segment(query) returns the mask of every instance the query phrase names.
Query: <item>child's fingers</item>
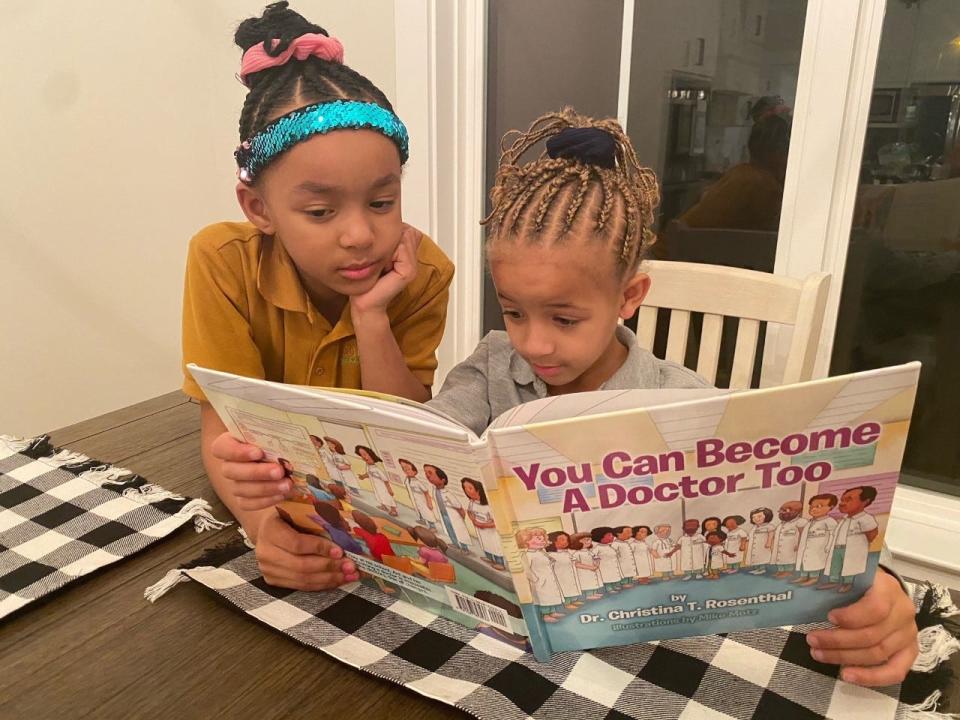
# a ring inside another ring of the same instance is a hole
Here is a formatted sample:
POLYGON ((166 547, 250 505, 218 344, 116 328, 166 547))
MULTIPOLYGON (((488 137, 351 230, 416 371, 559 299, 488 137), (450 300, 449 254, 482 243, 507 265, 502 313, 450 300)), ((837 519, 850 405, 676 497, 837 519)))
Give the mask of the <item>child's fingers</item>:
POLYGON ((889 616, 893 606, 877 594, 869 592, 858 601, 848 606, 834 609, 830 613, 828 617, 831 622, 839 627, 850 629, 864 628, 875 625, 889 616))
POLYGON ((423 235, 419 230, 409 225, 404 223, 401 238, 401 243, 406 243, 412 250, 414 256, 416 255, 420 242, 422 241, 423 235))
POLYGON ((257 559, 265 579, 273 585, 303 590, 319 590, 337 586, 358 579, 358 574, 355 564, 350 560, 319 555, 295 555, 262 540, 257 544, 257 559))
POLYGON ((883 664, 902 650, 916 645, 916 633, 908 628, 899 628, 874 644, 863 646, 856 646, 833 649, 811 649, 811 656, 819 662, 848 666, 873 666, 883 664))
POLYGON ((266 582, 271 585, 306 591, 313 591, 327 589, 339 586, 345 582, 345 576, 338 571, 328 571, 306 574, 280 566, 275 566, 261 562, 260 568, 266 582))
POLYGON ((262 553, 258 553, 258 559, 264 567, 279 575, 284 575, 288 577, 298 577, 311 578, 327 574, 336 573, 343 574, 341 567, 343 560, 319 555, 294 555, 276 548, 266 547, 262 553))
POLYGON ((290 480, 284 477, 283 469, 276 463, 256 462, 224 462, 221 467, 222 474, 227 478, 238 483, 249 483, 268 484, 278 487, 284 484, 288 490, 290 486, 290 480))
POLYGON ((819 650, 843 650, 868 648, 877 645, 897 629, 895 624, 888 619, 866 628, 836 628, 812 632, 808 634, 807 641, 811 648, 819 650))
POLYGON ((886 663, 875 667, 845 667, 841 672, 841 678, 845 681, 868 687, 880 687, 895 684, 902 681, 912 666, 919 652, 915 642, 910 647, 904 648, 891 657, 886 663))
POLYGON ((270 543, 287 554, 298 556, 321 556, 339 561, 343 556, 343 550, 338 546, 326 538, 297 531, 278 518, 276 523, 271 523, 268 533, 270 543))
POLYGON ((296 537, 284 538, 283 548, 295 555, 300 555, 308 557, 319 556, 328 557, 338 561, 344 557, 342 548, 326 538, 302 533, 295 533, 296 537))
POLYGON ((256 446, 238 441, 229 432, 223 432, 215 439, 211 446, 211 451, 214 457, 224 461, 239 462, 251 462, 261 460, 264 452, 256 446))
POLYGON ((845 628, 863 628, 877 624, 896 611, 905 617, 914 613, 913 606, 903 591, 897 580, 882 570, 878 570, 873 584, 860 600, 850 605, 832 610, 828 617, 833 624, 845 628))
POLYGON ((282 495, 277 495, 273 496, 269 496, 253 498, 247 498, 235 497, 236 503, 241 510, 248 511, 257 511, 276 506, 282 502, 286 497, 282 495))
POLYGON ((393 271, 407 282, 416 276, 417 269, 416 254, 422 236, 420 232, 408 226, 402 235, 393 259, 393 271))
POLYGON ((243 480, 232 482, 231 491, 241 509, 251 511, 273 506, 284 500, 291 486, 290 481, 286 479, 280 482, 256 480, 243 480))

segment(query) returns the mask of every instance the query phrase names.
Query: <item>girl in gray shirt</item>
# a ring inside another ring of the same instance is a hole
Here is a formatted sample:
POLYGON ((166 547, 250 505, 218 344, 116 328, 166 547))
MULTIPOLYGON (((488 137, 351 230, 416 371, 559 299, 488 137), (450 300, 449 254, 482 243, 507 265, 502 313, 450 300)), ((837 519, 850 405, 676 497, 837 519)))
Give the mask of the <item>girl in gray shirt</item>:
POLYGON ((525 402, 552 395, 601 389, 676 388, 710 387, 706 381, 685 367, 658 359, 638 345, 635 335, 618 320, 632 318, 649 288, 650 280, 639 268, 647 248, 655 241, 651 228, 660 190, 652 170, 640 166, 629 140, 616 120, 593 120, 568 109, 541 117, 504 152, 491 195, 493 210, 484 222, 489 228, 486 253, 507 330, 488 333, 471 356, 451 371, 437 396, 428 403, 481 434, 499 414, 525 402), (546 151, 539 157, 521 165, 521 155, 546 138, 546 151))

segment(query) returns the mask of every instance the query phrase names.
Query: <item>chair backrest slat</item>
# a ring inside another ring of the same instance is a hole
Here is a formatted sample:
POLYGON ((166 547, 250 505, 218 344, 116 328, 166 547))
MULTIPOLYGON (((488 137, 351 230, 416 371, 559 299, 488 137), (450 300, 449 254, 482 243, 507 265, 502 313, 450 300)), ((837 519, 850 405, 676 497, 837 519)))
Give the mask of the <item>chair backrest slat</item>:
POLYGON ((723 334, 723 317, 731 317, 739 320, 732 363, 730 388, 749 388, 752 379, 761 323, 773 323, 792 327, 792 338, 782 382, 791 383, 811 379, 826 305, 830 276, 824 273, 813 273, 803 281, 767 273, 722 266, 668 261, 646 261, 641 269, 650 274, 652 281, 650 290, 639 312, 638 325, 638 342, 644 349, 653 350, 658 309, 670 309, 670 319, 665 358, 683 364, 690 333, 692 313, 703 313, 703 323, 697 359, 697 371, 712 383, 716 381, 723 334))
POLYGON ((639 345, 643 348, 652 352, 655 337, 658 313, 657 307, 642 306, 639 311, 638 320, 638 330, 637 334, 639 345))
POLYGON ((666 359, 670 360, 679 364, 683 364, 685 356, 690 325, 690 312, 683 310, 672 310, 670 316, 668 336, 666 352, 666 359))
POLYGON ((697 365, 696 371, 713 385, 716 381, 723 327, 723 317, 715 314, 704 314, 697 365))
POLYGON ((730 389, 744 389, 749 388, 753 373, 760 325, 759 321, 751 319, 741 319, 738 326, 736 344, 730 382, 730 389))

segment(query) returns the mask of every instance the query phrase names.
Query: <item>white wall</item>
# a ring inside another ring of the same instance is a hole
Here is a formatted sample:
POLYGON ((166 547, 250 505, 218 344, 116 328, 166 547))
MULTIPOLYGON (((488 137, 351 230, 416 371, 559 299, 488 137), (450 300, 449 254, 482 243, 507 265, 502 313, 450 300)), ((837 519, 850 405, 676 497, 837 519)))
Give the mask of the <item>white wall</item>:
MULTIPOLYGON (((152 0, 148 2, 39 0, 4 5, 4 41, 0 47, 0 328, 0 433, 31 435, 85 419, 180 387, 180 313, 185 252, 192 233, 209 222, 241 217, 234 198, 235 170, 232 157, 244 89, 236 79, 240 53, 231 40, 237 22, 260 11, 265 3, 248 0, 152 0)), ((393 1, 294 0, 293 7, 344 41, 347 63, 364 73, 392 99, 396 87, 393 1)))

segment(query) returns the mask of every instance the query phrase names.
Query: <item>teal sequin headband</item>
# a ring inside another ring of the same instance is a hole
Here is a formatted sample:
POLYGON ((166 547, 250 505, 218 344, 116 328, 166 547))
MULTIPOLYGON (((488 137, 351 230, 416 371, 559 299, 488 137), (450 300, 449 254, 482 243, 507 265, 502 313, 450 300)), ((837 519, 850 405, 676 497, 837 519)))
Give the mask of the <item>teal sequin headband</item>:
POLYGON ((397 144, 402 165, 409 158, 409 140, 406 128, 394 113, 374 103, 346 100, 338 100, 303 107, 279 118, 238 146, 234 154, 238 165, 238 178, 249 185, 272 160, 296 144, 318 134, 324 134, 337 129, 371 129, 379 132, 397 144))

